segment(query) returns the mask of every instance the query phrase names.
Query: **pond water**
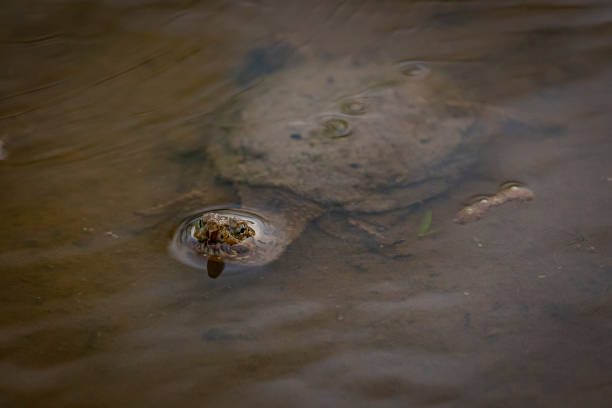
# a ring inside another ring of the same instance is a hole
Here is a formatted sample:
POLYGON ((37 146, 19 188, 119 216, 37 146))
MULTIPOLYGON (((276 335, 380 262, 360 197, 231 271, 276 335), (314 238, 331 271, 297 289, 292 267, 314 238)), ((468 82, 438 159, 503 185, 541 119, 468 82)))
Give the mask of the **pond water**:
POLYGON ((0 176, 2 229, 0 233, 0 406, 179 406, 380 407, 411 406, 462 407, 606 407, 612 398, 612 6, 605 0, 501 1, 132 1, 7 0, 0 12, 0 176), (187 217, 204 208, 238 208, 242 206, 276 213, 289 227, 281 252, 267 264, 227 269, 214 280, 196 262, 184 263, 168 249, 176 230, 187 217), (334 161, 365 176, 349 193, 324 161, 287 161, 309 134, 287 131, 284 143, 267 145, 266 133, 238 133, 254 123, 273 134, 282 126, 301 126, 313 117, 324 120, 325 147, 353 142, 359 161, 341 157, 334 161), (499 183, 517 179, 534 192, 534 200, 509 202, 488 210, 480 220, 461 225, 452 221, 471 196, 496 193, 499 183), (243 139, 265 150, 252 162, 235 162, 220 139, 243 147, 243 139), (341 96, 366 95, 377 103, 375 116, 361 99, 342 104, 341 116, 330 119, 328 105, 341 96), (405 128, 407 136, 416 125, 424 153, 418 155, 392 138, 405 128), (348 128, 346 118, 380 130, 392 143, 371 147, 363 127, 348 128), (404 75, 403 86, 380 73, 376 87, 360 80, 379 68, 404 75), (262 208, 285 194, 294 194, 289 207, 262 208), (459 155, 450 144, 469 139, 468 149, 459 155), (310 83, 305 71, 334 80, 310 83), (401 188, 376 178, 388 171, 401 188), (432 162, 443 149, 453 150, 449 159, 432 162), (316 206, 318 211, 305 212, 293 204, 316 206), (465 124, 466 111, 482 125, 465 124), (462 166, 446 166, 461 155, 462 166))

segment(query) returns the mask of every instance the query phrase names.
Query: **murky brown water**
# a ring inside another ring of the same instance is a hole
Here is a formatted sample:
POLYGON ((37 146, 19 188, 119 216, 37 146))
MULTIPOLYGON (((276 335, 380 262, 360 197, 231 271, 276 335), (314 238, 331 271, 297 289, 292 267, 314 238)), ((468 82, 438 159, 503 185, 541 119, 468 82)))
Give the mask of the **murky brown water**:
POLYGON ((2 232, 0 236, 0 406, 269 406, 608 407, 612 398, 612 222, 612 9, 607 1, 498 1, 297 2, 24 1, 8 0, 0 12, 0 158, 2 232), (452 94, 502 115, 491 129, 488 141, 477 149, 473 166, 444 193, 422 204, 369 215, 329 208, 310 223, 275 262, 250 269, 224 272, 217 280, 172 258, 167 249, 173 232, 187 214, 204 207, 240 204, 241 198, 204 153, 211 136, 209 124, 240 94, 303 64, 324 64, 344 58, 387 64, 417 61, 433 73, 424 82, 442 72, 453 83, 452 94), (481 221, 459 226, 451 221, 465 199, 475 194, 495 192, 498 182, 510 179, 524 181, 537 195, 530 203, 509 203, 489 211, 481 221), (418 240, 419 221, 431 209, 431 232, 418 240), (180 200, 192 191, 203 193, 197 202, 180 200), (388 246, 387 237, 403 239, 388 246))

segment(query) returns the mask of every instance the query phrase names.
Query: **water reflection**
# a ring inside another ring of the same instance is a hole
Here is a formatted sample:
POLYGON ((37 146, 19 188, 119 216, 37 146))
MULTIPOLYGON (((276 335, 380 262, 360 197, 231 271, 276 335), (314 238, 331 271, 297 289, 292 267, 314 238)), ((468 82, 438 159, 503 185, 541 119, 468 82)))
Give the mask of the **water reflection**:
POLYGON ((224 258, 211 256, 207 260, 207 267, 206 265, 208 275, 210 278, 215 279, 219 277, 223 271, 225 266, 223 259, 224 258))
POLYGON ((612 288, 611 144, 610 140, 611 10, 607 2, 437 2, 415 1, 355 2, 228 2, 7 1, 0 15, 0 145, 1 231, 0 236, 0 406, 134 405, 231 406, 607 406, 610 400, 612 288), (207 276, 201 256, 193 269, 168 254, 167 245, 178 225, 204 209, 239 208, 241 204, 259 210, 287 233, 273 260, 242 269, 212 261, 207 276), (526 205, 501 204, 477 222, 457 225, 452 221, 465 197, 476 192, 496 193, 496 182, 508 179, 522 180, 538 197, 526 205), (350 137, 312 139, 309 131, 333 117, 349 124, 350 137), (424 212, 437 233, 417 235, 424 212), (266 132, 283 136, 267 145, 266 132))

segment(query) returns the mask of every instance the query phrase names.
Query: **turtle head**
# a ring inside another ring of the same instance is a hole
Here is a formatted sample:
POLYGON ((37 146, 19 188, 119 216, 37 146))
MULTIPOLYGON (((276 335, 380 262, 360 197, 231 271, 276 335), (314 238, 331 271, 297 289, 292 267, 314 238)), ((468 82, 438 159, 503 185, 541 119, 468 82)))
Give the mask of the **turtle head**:
POLYGON ((255 230, 249 226, 247 221, 246 221, 231 217, 230 220, 230 231, 233 237, 241 241, 245 239, 250 237, 255 236, 255 230))

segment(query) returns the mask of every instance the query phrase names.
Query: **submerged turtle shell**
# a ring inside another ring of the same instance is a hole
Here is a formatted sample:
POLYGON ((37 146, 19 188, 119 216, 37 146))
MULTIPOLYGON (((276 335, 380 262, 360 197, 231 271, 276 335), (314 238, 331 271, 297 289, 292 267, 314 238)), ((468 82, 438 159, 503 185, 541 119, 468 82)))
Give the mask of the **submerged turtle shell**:
MULTIPOLYGON (((221 177, 234 183, 245 206, 255 209, 252 215, 261 217, 270 229, 257 231, 247 251, 224 254, 222 261, 239 265, 261 265, 275 260, 302 231, 309 220, 315 218, 326 208, 333 206, 357 212, 379 212, 406 207, 444 192, 475 158, 471 149, 483 140, 475 106, 457 97, 462 92, 421 63, 358 66, 351 61, 333 61, 319 64, 306 64, 272 74, 239 95, 221 110, 213 113, 208 127, 206 151, 221 177), (261 236, 265 238, 265 244, 254 245, 261 236)), ((216 253, 209 253, 193 244, 188 220, 177 230, 171 249, 179 259, 194 266, 202 265, 202 257, 216 257, 216 253)))
POLYGON ((324 205, 336 205, 349 210, 375 212, 408 206, 443 192, 473 159, 468 147, 481 137, 472 105, 455 99, 451 85, 427 74, 427 68, 421 64, 359 66, 348 60, 321 64, 306 64, 271 75, 241 94, 232 103, 228 114, 215 116, 215 123, 220 125, 207 147, 207 152, 223 178, 252 186, 280 187, 291 191, 299 196, 324 205))

